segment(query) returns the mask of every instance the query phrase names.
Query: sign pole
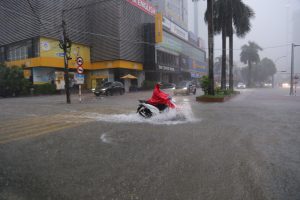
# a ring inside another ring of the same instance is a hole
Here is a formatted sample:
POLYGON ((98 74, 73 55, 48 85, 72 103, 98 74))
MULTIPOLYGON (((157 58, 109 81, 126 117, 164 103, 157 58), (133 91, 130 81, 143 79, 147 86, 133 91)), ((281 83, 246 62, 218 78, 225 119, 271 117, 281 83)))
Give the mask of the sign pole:
POLYGON ((79 100, 80 104, 82 101, 82 97, 81 88, 81 84, 79 84, 79 100))
POLYGON ((79 101, 81 104, 82 100, 81 85, 84 84, 84 76, 83 74, 84 70, 82 66, 84 62, 82 57, 77 57, 76 61, 77 65, 77 67, 78 77, 80 74, 80 82, 78 83, 79 85, 79 101), (82 79, 82 75, 83 77, 83 82, 82 79))
POLYGON ((294 88, 294 43, 292 43, 291 59, 291 73, 290 88, 290 96, 293 96, 294 94, 294 90, 293 92, 294 88))

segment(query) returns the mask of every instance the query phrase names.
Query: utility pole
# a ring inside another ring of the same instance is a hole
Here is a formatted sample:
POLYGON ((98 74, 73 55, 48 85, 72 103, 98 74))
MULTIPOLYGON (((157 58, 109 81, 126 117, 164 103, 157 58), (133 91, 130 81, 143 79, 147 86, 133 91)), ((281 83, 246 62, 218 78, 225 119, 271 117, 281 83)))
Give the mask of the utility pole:
POLYGON ((66 33, 66 24, 64 20, 64 13, 63 11, 62 18, 62 23, 63 37, 61 41, 60 40, 60 45, 59 45, 62 50, 63 48, 64 56, 64 74, 65 84, 66 98, 67 104, 69 104, 71 103, 70 94, 69 85, 70 87, 69 81, 69 77, 68 60, 70 59, 69 54, 71 47, 71 42, 68 37, 66 33))
POLYGON ((300 45, 295 45, 297 44, 292 43, 292 47, 291 58, 291 71, 290 86, 290 96, 293 96, 294 94, 294 48, 300 46, 300 45))

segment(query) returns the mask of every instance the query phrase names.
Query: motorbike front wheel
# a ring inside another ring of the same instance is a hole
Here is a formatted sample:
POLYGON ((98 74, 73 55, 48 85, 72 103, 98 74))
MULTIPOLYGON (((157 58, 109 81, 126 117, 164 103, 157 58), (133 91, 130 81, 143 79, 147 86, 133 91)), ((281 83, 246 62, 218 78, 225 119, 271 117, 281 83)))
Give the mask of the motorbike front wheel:
POLYGON ((137 110, 137 113, 140 113, 138 114, 145 118, 151 118, 153 114, 152 113, 149 109, 142 105, 140 105, 137 110))

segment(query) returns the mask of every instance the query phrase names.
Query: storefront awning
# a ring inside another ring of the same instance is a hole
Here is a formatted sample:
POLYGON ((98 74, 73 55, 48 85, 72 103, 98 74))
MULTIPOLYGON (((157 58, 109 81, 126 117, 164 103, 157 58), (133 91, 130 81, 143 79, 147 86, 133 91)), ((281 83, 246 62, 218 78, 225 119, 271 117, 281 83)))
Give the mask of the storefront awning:
POLYGON ((128 74, 120 78, 123 79, 136 79, 138 78, 130 74, 128 74))

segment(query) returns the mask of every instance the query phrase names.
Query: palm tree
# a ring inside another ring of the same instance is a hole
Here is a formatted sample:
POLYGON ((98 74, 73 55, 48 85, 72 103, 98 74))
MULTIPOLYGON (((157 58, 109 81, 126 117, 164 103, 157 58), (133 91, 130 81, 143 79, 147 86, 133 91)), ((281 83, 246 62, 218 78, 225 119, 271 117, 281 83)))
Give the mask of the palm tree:
POLYGON ((230 0, 230 5, 229 24, 228 28, 229 44, 229 86, 230 90, 233 90, 233 34, 235 28, 236 35, 239 37, 243 37, 251 30, 251 26, 250 19, 254 17, 255 15, 254 11, 240 0, 230 0), (234 30, 233 28, 234 25, 234 30))
POLYGON ((229 0, 214 0, 214 7, 213 11, 214 12, 210 12, 210 9, 207 9, 205 15, 205 21, 209 26, 209 18, 211 15, 211 13, 213 13, 213 34, 216 35, 220 33, 222 33, 222 59, 221 78, 221 89, 225 89, 226 87, 226 20, 228 17, 228 13, 227 12, 228 8, 228 4, 226 2, 229 0))
POLYGON ((257 64, 260 60, 260 58, 258 52, 259 50, 263 50, 261 47, 254 42, 250 42, 249 40, 248 45, 243 45, 241 48, 242 51, 240 55, 240 61, 246 64, 248 63, 249 72, 248 81, 248 87, 251 87, 252 85, 252 63, 253 63, 257 64))
MULTIPOLYGON (((214 22, 213 16, 214 4, 215 0, 207 0, 207 12, 210 13, 206 15, 207 20, 208 24, 208 49, 209 47, 208 54, 208 58, 209 74, 208 72, 209 83, 208 94, 211 95, 215 95, 214 86, 214 48, 213 50, 214 44, 214 26, 213 20, 214 22)), ((198 0, 191 0, 194 1, 200 1, 198 0)))
POLYGON ((233 89, 233 37, 234 29, 238 37, 244 37, 251 29, 250 18, 254 17, 254 13, 252 9, 248 6, 241 1, 243 0, 218 0, 215 2, 214 13, 214 34, 222 33, 222 69, 221 88, 224 89, 226 88, 226 38, 228 35, 229 39, 229 81, 230 89, 234 90, 233 89))

